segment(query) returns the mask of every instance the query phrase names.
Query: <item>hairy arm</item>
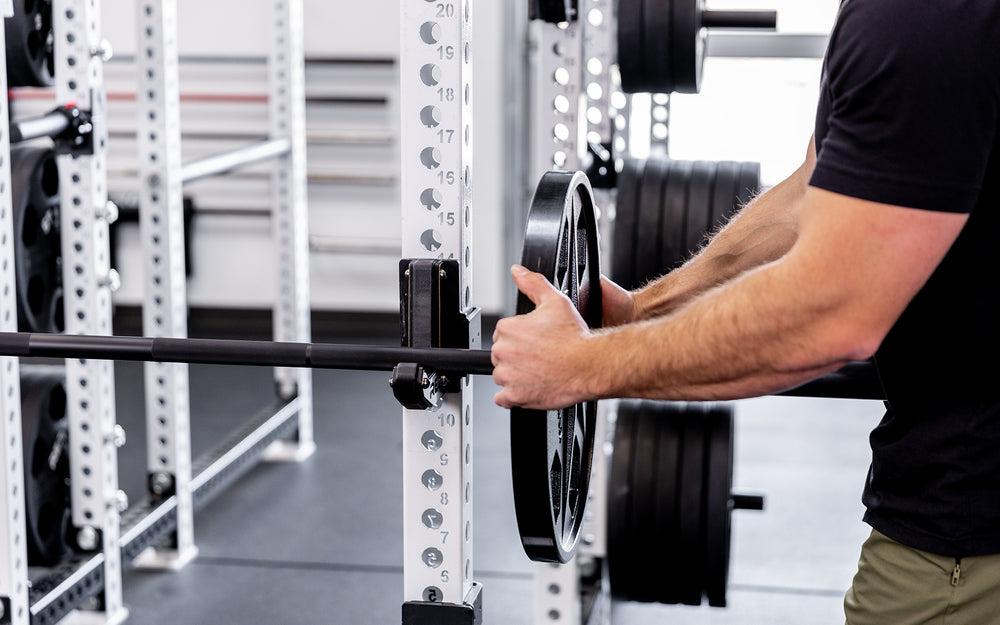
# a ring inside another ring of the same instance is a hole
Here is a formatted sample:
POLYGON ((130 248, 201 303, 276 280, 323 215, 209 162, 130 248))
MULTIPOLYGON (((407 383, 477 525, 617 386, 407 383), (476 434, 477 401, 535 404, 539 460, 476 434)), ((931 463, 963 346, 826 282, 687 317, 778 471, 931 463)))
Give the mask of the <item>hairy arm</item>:
POLYGON ((791 248, 797 237, 799 220, 807 187, 816 159, 814 141, 810 140, 805 158, 801 166, 787 178, 745 206, 713 237, 709 243, 683 265, 636 291, 628 293, 606 280, 603 286, 609 303, 606 307, 606 325, 614 325, 668 314, 694 297, 735 277, 748 270, 780 258, 791 248))
POLYGON ((804 196, 795 244, 782 256, 688 299, 687 303, 655 318, 595 332, 588 331, 568 301, 537 274, 514 275, 519 285, 539 305, 531 314, 503 320, 498 324, 493 351, 495 381, 505 388, 495 398, 501 406, 556 408, 587 399, 610 397, 641 397, 688 400, 733 399, 777 392, 872 354, 908 303, 937 266, 965 224, 968 215, 920 210, 869 202, 809 187, 804 196))

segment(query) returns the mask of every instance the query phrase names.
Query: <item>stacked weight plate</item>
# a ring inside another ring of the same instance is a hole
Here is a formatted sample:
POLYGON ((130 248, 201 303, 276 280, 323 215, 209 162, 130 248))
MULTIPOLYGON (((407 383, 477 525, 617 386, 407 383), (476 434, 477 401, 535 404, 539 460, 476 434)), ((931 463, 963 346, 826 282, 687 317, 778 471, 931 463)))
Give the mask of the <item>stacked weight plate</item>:
POLYGON ((68 422, 66 414, 65 372, 62 367, 22 366, 21 371, 22 426, 25 475, 25 490, 27 545, 30 566, 53 566, 69 555, 68 530, 70 522, 69 457, 68 422))
POLYGON ((637 288, 677 267, 701 246, 707 235, 725 224, 728 219, 760 191, 760 165, 752 162, 671 160, 663 157, 652 157, 648 159, 626 159, 618 179, 618 201, 616 209, 611 274, 614 281, 627 289, 637 288))
POLYGON ((14 12, 13 16, 4 20, 6 48, 6 62, 8 87, 48 87, 53 83, 54 67, 52 13, 52 0, 14 0, 13 4, 14 12))
POLYGON ((14 241, 18 326, 22 331, 57 333, 63 330, 63 300, 61 247, 59 209, 60 202, 58 172, 54 152, 51 148, 32 146, 17 146, 11 150, 13 196, 12 200, 15 235, 14 241))
POLYGON ((705 597, 712 607, 726 606, 732 502, 733 442, 733 416, 730 404, 677 403, 629 400, 619 404, 609 485, 608 516, 608 566, 612 595, 619 600, 673 604, 700 605, 705 597))

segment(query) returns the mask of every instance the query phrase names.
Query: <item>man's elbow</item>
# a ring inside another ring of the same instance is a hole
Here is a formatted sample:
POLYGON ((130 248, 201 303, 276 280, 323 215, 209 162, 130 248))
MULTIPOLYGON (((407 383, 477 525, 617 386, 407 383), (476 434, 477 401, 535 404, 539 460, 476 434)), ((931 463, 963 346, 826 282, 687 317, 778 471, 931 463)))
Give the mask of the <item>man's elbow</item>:
POLYGON ((843 317, 828 324, 826 328, 821 331, 819 350, 830 363, 846 364, 850 362, 866 360, 872 357, 880 346, 889 328, 878 322, 848 317, 843 317))

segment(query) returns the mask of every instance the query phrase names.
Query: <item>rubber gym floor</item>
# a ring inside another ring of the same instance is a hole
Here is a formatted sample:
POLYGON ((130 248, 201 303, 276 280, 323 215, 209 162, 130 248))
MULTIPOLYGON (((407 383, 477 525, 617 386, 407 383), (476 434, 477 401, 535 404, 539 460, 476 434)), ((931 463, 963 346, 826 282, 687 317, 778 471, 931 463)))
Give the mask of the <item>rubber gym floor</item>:
MULTIPOLYGON (((194 518, 199 557, 177 573, 131 569, 125 576, 125 601, 130 610, 129 622, 149 625, 254 623, 320 625, 399 624, 402 593, 402 456, 400 409, 390 393, 387 373, 315 371, 314 384, 316 453, 302 464, 268 463, 259 465, 194 518)), ((766 511, 734 513, 728 609, 614 602, 611 623, 623 625, 682 624, 842 624, 842 596, 854 573, 859 548, 869 530, 861 521, 860 495, 869 459, 867 435, 882 413, 880 402, 771 397, 736 403, 736 491, 766 495, 766 511)), ((474 578, 484 584, 484 625, 532 625, 532 564, 522 554, 515 524, 510 480, 508 416, 491 402, 496 388, 489 378, 478 377, 474 385, 474 578)), ((196 458, 273 399, 270 368, 191 366, 192 450, 196 458)), ((119 459, 120 483, 134 502, 146 492, 141 364, 116 364, 117 410, 129 437, 119 459)), ((314 340, 392 344, 392 332, 330 334, 314 340)), ((685 562, 649 562, 650 575, 666 567, 685 567, 685 562)))

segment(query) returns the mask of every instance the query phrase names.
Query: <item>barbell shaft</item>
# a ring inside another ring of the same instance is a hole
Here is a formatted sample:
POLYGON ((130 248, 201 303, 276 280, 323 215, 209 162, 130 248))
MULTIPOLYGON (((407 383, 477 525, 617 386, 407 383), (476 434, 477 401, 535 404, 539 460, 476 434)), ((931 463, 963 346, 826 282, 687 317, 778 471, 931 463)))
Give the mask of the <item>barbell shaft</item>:
POLYGON ((206 157, 183 165, 181 169, 181 179, 186 184, 207 177, 226 173, 240 167, 260 161, 285 155, 290 151, 291 145, 288 139, 275 139, 262 142, 240 149, 206 157))
POLYGON ((491 375, 493 369, 489 351, 462 349, 392 347, 380 346, 211 339, 130 337, 25 333, 0 333, 0 354, 8 356, 170 362, 229 365, 270 366, 373 371, 391 371, 398 363, 413 362, 442 373, 491 375))
POLYGON ((775 29, 777 22, 777 11, 733 11, 707 10, 702 13, 702 26, 711 29, 717 28, 738 29, 775 29))
MULTIPOLYGON (((163 338, 0 332, 0 356, 66 358, 188 363, 202 364, 295 367, 347 370, 390 371, 399 363, 416 363, 436 372, 463 375, 492 375, 491 351, 447 348, 418 348, 322 343, 299 343, 222 339, 163 338)), ((781 393, 786 396, 867 399, 885 399, 874 365, 869 362, 851 363, 835 372, 781 393)))

